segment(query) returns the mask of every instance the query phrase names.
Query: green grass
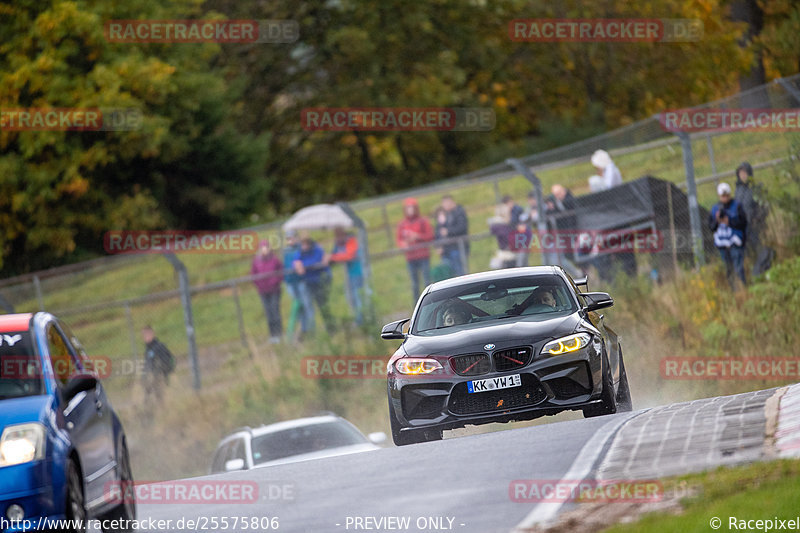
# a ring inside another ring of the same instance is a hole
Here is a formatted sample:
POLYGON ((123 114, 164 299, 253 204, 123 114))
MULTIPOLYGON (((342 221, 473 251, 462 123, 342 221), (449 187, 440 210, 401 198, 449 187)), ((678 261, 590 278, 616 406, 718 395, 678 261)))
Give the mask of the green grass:
MULTIPOLYGON (((693 487, 699 492, 698 496, 683 499, 684 512, 678 515, 663 513, 647 514, 634 523, 614 526, 604 531, 608 533, 646 533, 699 532, 706 533, 713 530, 710 524, 713 517, 722 520, 718 531, 734 531, 744 529, 738 521, 745 520, 795 520, 793 530, 800 529, 798 505, 800 501, 800 460, 780 460, 767 463, 760 463, 734 468, 722 468, 708 473, 685 476, 665 483, 665 490, 669 492, 669 487, 681 483, 693 487), (737 521, 737 527, 729 527, 731 516, 737 521)), ((779 530, 776 523, 772 529, 779 530)))

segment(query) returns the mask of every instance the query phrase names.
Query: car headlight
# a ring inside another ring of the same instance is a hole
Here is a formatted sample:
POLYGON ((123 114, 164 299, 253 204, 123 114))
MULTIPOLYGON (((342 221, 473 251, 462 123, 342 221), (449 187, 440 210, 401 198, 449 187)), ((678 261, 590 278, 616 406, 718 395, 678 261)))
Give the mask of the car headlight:
POLYGON ((588 345, 591 340, 591 336, 587 333, 579 333, 564 337, 548 342, 542 349, 543 354, 557 355, 574 352, 588 345))
POLYGON ((415 375, 428 374, 444 368, 442 366, 437 360, 429 358, 404 358, 398 360, 395 364, 395 368, 399 373, 407 375, 415 375))
POLYGON ((0 467, 21 464, 44 458, 45 436, 45 429, 40 423, 25 423, 6 427, 0 437, 0 467))

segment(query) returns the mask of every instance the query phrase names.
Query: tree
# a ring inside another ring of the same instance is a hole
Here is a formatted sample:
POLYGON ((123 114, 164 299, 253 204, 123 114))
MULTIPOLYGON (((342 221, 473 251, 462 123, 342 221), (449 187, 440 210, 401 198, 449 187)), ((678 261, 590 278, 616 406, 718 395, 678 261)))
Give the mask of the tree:
POLYGON ((0 131, 0 266, 6 274, 44 267, 89 253, 102 251, 103 234, 110 229, 149 229, 162 227, 208 229, 239 223, 244 215, 253 211, 270 186, 264 175, 269 137, 239 133, 236 122, 240 112, 235 91, 214 62, 221 48, 216 44, 132 44, 107 42, 103 34, 104 22, 111 19, 204 17, 196 1, 183 0, 162 8, 160 1, 147 0, 117 7, 93 2, 28 0, 0 7, 4 11, 0 24, 0 105, 4 109, 27 108, 137 108, 143 113, 141 128, 129 131, 0 131))

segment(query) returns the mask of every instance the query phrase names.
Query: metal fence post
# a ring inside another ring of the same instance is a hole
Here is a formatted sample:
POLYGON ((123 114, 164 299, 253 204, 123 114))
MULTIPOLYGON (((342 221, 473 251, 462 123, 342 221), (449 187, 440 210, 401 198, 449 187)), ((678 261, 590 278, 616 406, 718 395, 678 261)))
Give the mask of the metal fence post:
POLYGON ((193 386, 195 390, 201 389, 200 371, 198 361, 196 340, 191 303, 190 284, 189 286, 188 272, 184 264, 176 257, 174 253, 165 253, 164 256, 172 265, 179 280, 179 287, 184 315, 184 319, 187 337, 189 357, 193 375, 193 386))
MULTIPOLYGON (((540 238, 547 233, 547 224, 545 219, 544 204, 541 182, 529 168, 518 159, 512 158, 508 158, 506 163, 520 173, 533 185, 537 200, 537 228, 540 238)), ((544 248, 541 251, 543 264, 548 265, 555 265, 560 264, 558 255, 551 252, 544 248)))
POLYGON ((463 236, 459 237, 458 244, 459 253, 462 266, 462 270, 464 274, 469 273, 468 262, 468 255, 466 252, 466 245, 465 240, 469 237, 463 236))
POLYGON ((11 304, 1 293, 0 296, 0 308, 4 309, 7 313, 13 313, 15 312, 13 304, 11 304))
POLYGON ((695 179, 692 147, 690 135, 686 132, 677 132, 676 135, 680 138, 686 175, 687 191, 693 252, 696 267, 702 266, 705 262, 703 251, 703 238, 701 226, 699 206, 697 198, 697 191, 695 179))
POLYGON ((667 183, 667 196, 668 210, 670 234, 670 243, 674 277, 678 277, 679 267, 677 257, 676 240, 674 214, 673 204, 672 185, 667 183))
POLYGON ((40 280, 38 276, 34 274, 33 279, 33 283, 36 295, 39 308, 40 311, 44 311, 43 295, 42 292, 40 280))
POLYGON ((129 331, 129 340, 131 349, 131 353, 133 361, 135 361, 138 355, 137 350, 135 329, 129 300, 125 300, 124 304, 124 308, 126 319, 127 326, 129 331))
POLYGON ((235 281, 230 282, 236 313, 242 346, 248 350, 248 354, 252 359, 253 355, 249 348, 243 317, 242 308, 241 308, 238 287, 235 281))
POLYGON ((708 150, 710 160, 711 170, 712 175, 716 175, 717 173, 712 139, 711 135, 706 135, 707 148, 708 150))
POLYGON ((797 102, 800 103, 800 92, 783 78, 778 78, 774 81, 781 85, 782 88, 792 95, 797 102))
POLYGON ((384 225, 387 237, 388 245, 389 249, 394 248, 394 238, 388 215, 387 204, 386 202, 383 202, 381 207, 384 225))

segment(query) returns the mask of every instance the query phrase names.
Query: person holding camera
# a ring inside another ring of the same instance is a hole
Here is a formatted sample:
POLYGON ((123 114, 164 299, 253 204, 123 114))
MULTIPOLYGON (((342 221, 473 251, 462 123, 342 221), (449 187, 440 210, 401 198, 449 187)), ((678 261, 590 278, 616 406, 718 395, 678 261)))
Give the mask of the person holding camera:
POLYGON ((743 208, 731 195, 731 188, 729 184, 722 182, 717 187, 719 202, 712 207, 709 220, 709 226, 714 236, 714 244, 718 249, 725 264, 727 277, 732 287, 736 289, 734 274, 746 285, 744 266, 744 254, 746 240, 747 218, 743 208))

